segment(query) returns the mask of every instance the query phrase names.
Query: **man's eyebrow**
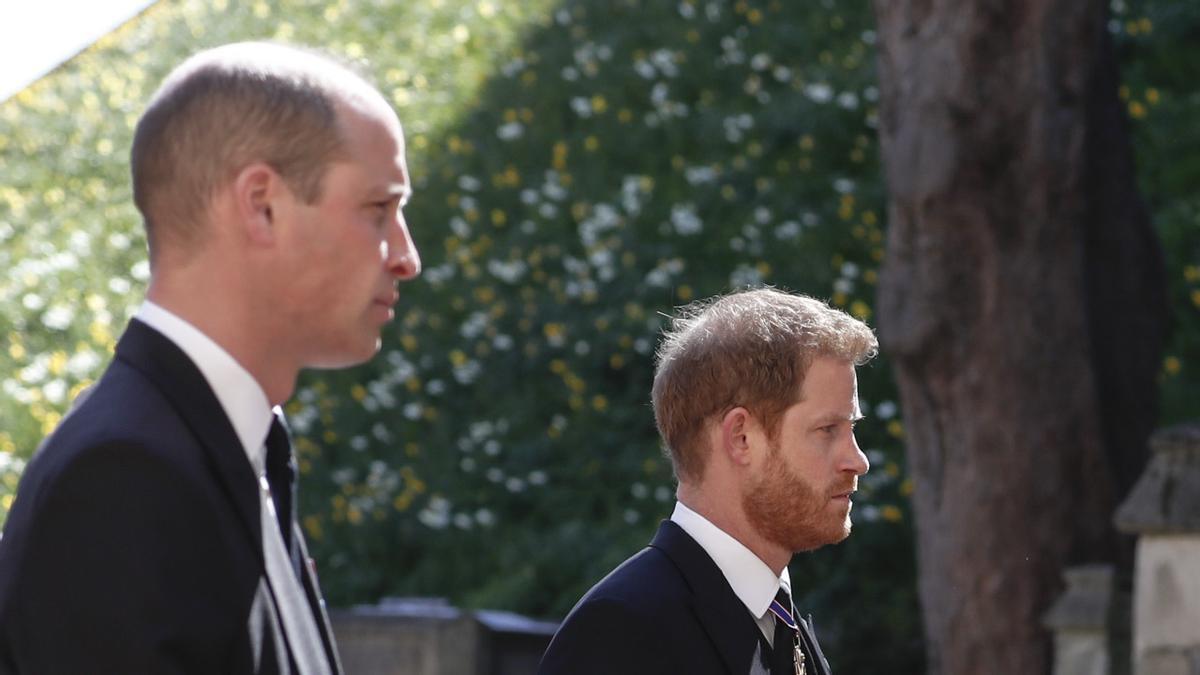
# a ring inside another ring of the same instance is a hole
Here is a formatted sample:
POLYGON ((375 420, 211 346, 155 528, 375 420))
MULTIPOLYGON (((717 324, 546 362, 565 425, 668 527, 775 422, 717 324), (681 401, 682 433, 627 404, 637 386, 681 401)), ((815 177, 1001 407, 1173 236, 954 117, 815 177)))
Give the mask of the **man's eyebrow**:
POLYGON ((377 188, 375 192, 384 194, 391 199, 398 199, 402 206, 411 199, 413 192, 409 185, 402 183, 390 183, 377 188))
POLYGON ((814 424, 818 426, 843 422, 849 422, 853 423, 857 422, 865 417, 861 412, 857 412, 849 416, 837 413, 833 413, 826 415, 822 415, 815 420, 814 424))

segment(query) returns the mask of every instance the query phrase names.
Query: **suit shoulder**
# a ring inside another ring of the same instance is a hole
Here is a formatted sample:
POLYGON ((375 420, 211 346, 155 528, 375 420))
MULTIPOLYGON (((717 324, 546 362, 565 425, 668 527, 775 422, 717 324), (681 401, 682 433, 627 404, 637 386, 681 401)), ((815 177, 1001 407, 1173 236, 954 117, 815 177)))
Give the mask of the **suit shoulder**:
POLYGON ((654 548, 645 548, 615 568, 584 595, 566 619, 568 623, 574 615, 590 611, 598 617, 610 617, 615 621, 645 622, 652 624, 678 615, 689 602, 691 590, 675 565, 662 551, 654 548))

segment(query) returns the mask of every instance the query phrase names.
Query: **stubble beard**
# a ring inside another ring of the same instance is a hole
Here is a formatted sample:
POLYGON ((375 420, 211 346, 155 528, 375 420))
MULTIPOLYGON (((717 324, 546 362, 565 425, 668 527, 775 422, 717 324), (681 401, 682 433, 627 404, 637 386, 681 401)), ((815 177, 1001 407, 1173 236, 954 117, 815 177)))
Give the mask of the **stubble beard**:
POLYGON ((828 544, 838 543, 848 537, 851 527, 848 511, 840 518, 832 512, 831 496, 813 486, 801 476, 795 473, 783 462, 778 447, 772 447, 768 462, 759 477, 755 479, 742 499, 742 506, 751 524, 761 536, 794 553, 809 551, 828 544))

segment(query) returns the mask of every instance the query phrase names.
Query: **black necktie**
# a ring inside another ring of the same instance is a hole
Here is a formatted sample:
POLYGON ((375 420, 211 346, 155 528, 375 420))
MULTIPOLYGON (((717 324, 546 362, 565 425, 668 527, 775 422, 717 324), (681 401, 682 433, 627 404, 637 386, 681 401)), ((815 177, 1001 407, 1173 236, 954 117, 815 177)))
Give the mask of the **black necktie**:
POLYGON ((272 421, 265 444, 266 448, 265 471, 285 547, 291 559, 293 567, 299 577, 300 571, 298 547, 294 545, 292 534, 292 525, 296 520, 296 501, 295 497, 296 485, 296 472, 292 456, 290 440, 286 429, 278 416, 272 414, 272 421))
MULTIPOLYGON (((796 672, 795 655, 796 646, 801 644, 797 628, 787 625, 777 612, 776 617, 774 636, 772 674, 778 675, 792 675, 796 672)), ((781 586, 774 599, 786 612, 787 618, 795 627, 798 620, 789 593, 781 586)), ((811 659, 804 649, 805 672, 810 674, 814 672, 810 663, 811 659)))

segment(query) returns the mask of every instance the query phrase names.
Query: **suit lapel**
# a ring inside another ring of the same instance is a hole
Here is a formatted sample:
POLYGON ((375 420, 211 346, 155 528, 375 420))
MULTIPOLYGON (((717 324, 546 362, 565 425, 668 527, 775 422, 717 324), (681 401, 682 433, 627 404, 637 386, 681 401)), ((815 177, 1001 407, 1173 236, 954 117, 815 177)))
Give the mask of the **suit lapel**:
POLYGON ((195 365, 178 346, 160 333, 134 318, 129 324, 116 349, 116 358, 145 375, 167 398, 193 435, 198 439, 238 515, 258 557, 262 558, 262 534, 256 481, 239 439, 207 381, 195 365))
POLYGON ((815 630, 812 621, 811 614, 806 618, 796 617, 801 639, 805 646, 808 653, 816 663, 819 670, 813 675, 830 675, 830 667, 820 648, 815 636, 815 630))
POLYGON ((744 673, 759 659, 757 649, 761 634, 745 606, 737 597, 720 570, 700 545, 673 522, 664 520, 650 545, 666 554, 674 563, 692 591, 693 611, 720 655, 729 673, 744 673))

